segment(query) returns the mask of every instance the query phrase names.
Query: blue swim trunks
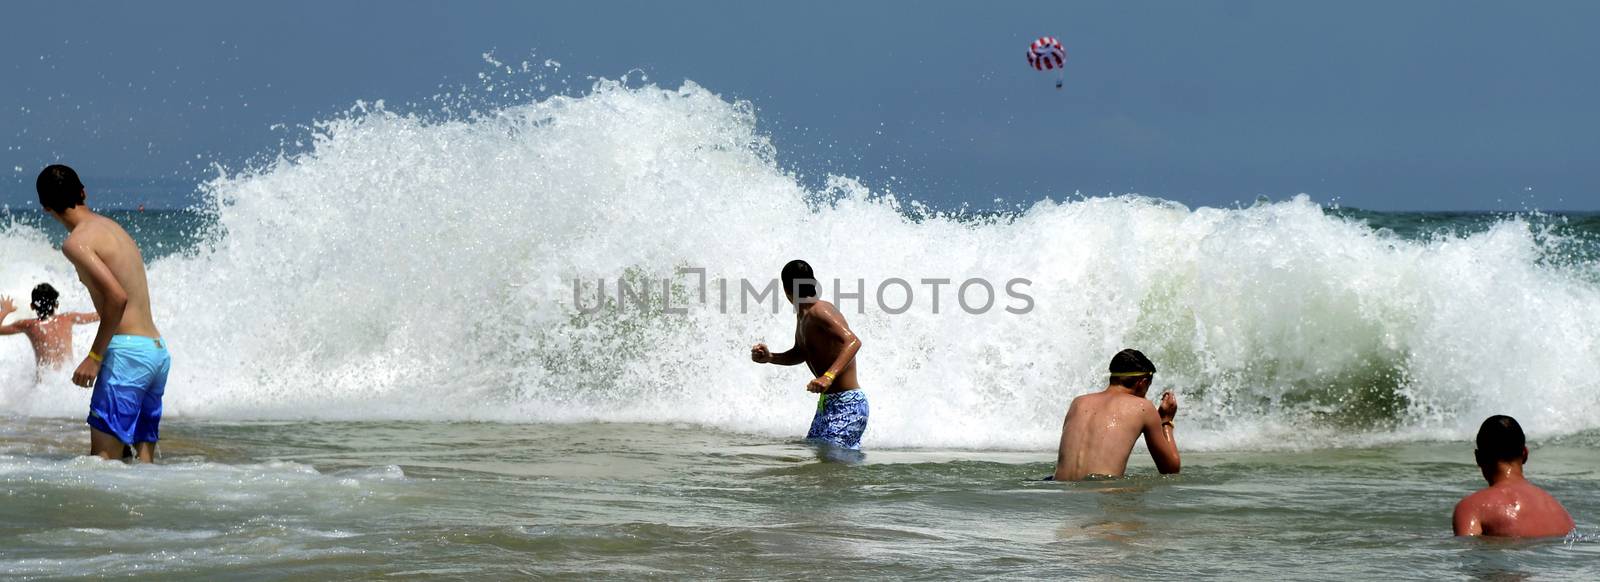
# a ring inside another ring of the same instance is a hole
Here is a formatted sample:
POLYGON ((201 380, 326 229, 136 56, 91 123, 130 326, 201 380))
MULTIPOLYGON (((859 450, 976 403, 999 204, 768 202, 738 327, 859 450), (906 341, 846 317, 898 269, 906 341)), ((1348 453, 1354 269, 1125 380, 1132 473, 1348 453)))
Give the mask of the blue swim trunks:
POLYGON ((855 450, 860 449, 860 441, 868 423, 869 411, 867 399, 861 389, 856 389, 838 393, 824 395, 819 398, 819 405, 807 436, 807 440, 824 443, 855 450))
POLYGON ((164 340, 133 335, 115 335, 108 345, 93 390, 87 424, 94 429, 114 436, 126 444, 159 441, 158 428, 162 412, 162 398, 170 367, 170 357, 164 340))

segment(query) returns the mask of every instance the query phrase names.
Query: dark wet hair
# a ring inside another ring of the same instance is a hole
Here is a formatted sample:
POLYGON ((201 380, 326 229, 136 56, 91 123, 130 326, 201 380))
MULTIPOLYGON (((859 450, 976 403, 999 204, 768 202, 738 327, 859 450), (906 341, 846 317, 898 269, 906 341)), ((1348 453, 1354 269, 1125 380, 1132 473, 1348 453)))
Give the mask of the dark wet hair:
POLYGON ((84 187, 75 171, 66 165, 56 164, 48 166, 41 171, 36 182, 36 188, 41 206, 49 210, 59 213, 83 203, 84 187))
POLYGON ((1521 460, 1525 446, 1525 436, 1523 430, 1514 418, 1504 415, 1496 415, 1487 418, 1481 426, 1476 438, 1477 453, 1480 459, 1496 461, 1508 461, 1521 460))
POLYGON ((1116 354, 1112 359, 1109 366, 1109 373, 1114 374, 1145 374, 1118 377, 1114 375, 1111 379, 1111 383, 1131 387, 1139 380, 1155 373, 1156 369, 1152 362, 1140 351, 1133 349, 1124 349, 1116 354))
POLYGON ((793 294, 797 298, 810 298, 817 297, 816 280, 811 266, 803 260, 796 259, 789 262, 782 268, 781 279, 785 294, 793 294))
POLYGON ((32 290, 31 308, 36 312, 39 318, 48 318, 54 314, 58 306, 59 292, 47 283, 41 283, 32 290))

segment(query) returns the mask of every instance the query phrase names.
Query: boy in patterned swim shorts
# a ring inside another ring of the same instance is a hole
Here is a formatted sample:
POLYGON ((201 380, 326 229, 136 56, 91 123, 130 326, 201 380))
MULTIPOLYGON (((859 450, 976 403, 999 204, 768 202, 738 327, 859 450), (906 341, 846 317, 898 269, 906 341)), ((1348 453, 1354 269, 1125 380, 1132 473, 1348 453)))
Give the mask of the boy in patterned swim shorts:
POLYGON ((786 298, 796 307, 797 323, 794 347, 784 352, 772 353, 764 343, 755 345, 750 352, 753 362, 789 366, 806 363, 815 377, 807 386, 807 390, 819 394, 818 406, 806 440, 851 450, 859 450, 861 438, 867 426, 869 412, 867 400, 857 381, 854 358, 862 343, 850 329, 844 317, 834 305, 817 297, 816 281, 811 266, 802 260, 792 260, 782 269, 781 278, 786 298))

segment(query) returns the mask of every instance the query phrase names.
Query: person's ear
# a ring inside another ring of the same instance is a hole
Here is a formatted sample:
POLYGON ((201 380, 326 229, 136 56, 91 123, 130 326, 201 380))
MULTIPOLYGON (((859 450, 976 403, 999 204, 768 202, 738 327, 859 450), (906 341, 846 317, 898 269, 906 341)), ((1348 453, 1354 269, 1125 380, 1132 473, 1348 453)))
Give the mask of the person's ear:
POLYGON ((1522 449, 1522 461, 1525 465, 1529 457, 1529 450, 1525 445, 1522 449))

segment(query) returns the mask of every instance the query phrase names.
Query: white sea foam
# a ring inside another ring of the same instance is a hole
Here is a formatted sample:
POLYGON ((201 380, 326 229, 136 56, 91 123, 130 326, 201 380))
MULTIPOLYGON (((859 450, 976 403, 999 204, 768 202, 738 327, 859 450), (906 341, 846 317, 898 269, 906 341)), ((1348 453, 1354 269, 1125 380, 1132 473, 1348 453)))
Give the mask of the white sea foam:
MULTIPOLYGON (((584 97, 555 97, 444 123, 374 108, 324 123, 312 151, 208 185, 220 232, 197 255, 160 258, 149 268, 156 315, 175 357, 166 410, 177 417, 688 422, 775 435, 803 434, 812 405, 803 369, 752 365, 745 354, 757 340, 788 348, 792 315, 692 307, 686 316, 615 312, 579 317, 573 303, 573 279, 670 276, 676 267, 704 267, 712 278, 767 280, 791 257, 810 260, 831 296, 833 278, 866 280, 868 301, 885 278, 1031 279, 1032 313, 966 315, 947 286, 935 315, 924 285, 905 315, 844 307, 864 346, 858 363, 874 411, 866 443, 873 447, 1049 448, 1070 397, 1100 386, 1108 357, 1125 346, 1143 349, 1161 369, 1157 386, 1179 387, 1186 447, 1316 446, 1354 426, 1376 439, 1461 438, 1489 413, 1512 413, 1534 434, 1563 434, 1600 426, 1600 291, 1590 279, 1544 264, 1533 228, 1513 218, 1475 235, 1408 242, 1333 216, 1305 198, 1239 209, 1194 208, 1133 196, 1038 203, 1012 219, 980 220, 920 215, 904 201, 839 177, 815 192, 781 169, 750 108, 689 83, 678 90, 602 83, 584 97)), ((35 389, 24 341, 0 341, 0 407, 33 415, 81 416, 88 395, 57 374, 35 389)), ((68 267, 37 232, 15 227, 0 235, 0 290, 21 295, 39 278, 59 282, 69 307, 88 307, 68 267)))

